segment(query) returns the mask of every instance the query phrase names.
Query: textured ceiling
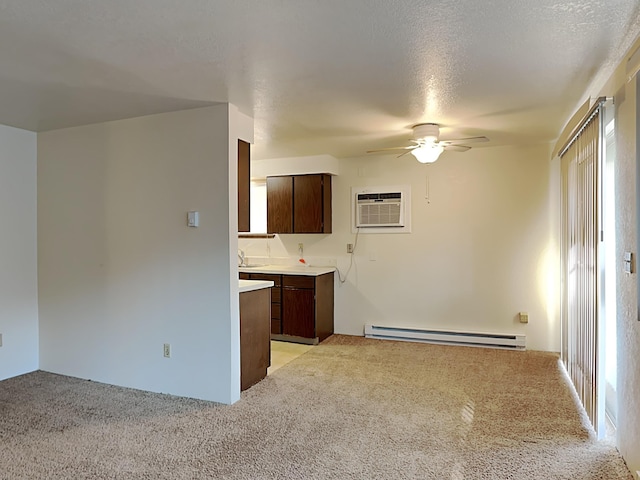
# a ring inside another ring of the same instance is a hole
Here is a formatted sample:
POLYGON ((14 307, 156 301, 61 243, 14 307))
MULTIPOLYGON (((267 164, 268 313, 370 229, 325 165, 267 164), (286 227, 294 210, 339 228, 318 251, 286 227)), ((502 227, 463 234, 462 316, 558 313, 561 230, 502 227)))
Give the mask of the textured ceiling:
POLYGON ((414 123, 435 122, 443 124, 442 137, 488 135, 492 140, 487 146, 553 140, 585 94, 586 89, 602 65, 613 67, 640 32, 640 6, 638 0, 575 1, 523 0, 295 0, 17 0, 0 2, 0 123, 38 131, 206 105, 216 102, 231 102, 256 119, 256 157, 328 154, 340 157, 364 154, 365 150, 404 144, 414 123))

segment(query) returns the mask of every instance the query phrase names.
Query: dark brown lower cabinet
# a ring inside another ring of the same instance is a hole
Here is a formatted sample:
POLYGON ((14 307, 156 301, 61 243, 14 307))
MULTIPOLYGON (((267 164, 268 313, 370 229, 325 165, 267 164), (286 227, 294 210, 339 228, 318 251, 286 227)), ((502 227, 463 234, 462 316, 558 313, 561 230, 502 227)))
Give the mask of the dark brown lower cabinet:
MULTIPOLYGON (((286 286, 287 277, 285 277, 282 295, 283 299, 282 324, 282 334, 287 335, 308 338, 315 338, 315 288, 302 288, 286 286)), ((313 284, 313 277, 305 277, 310 278, 313 284)))
POLYGON ((283 275, 282 284, 282 335, 278 339, 303 343, 318 344, 334 333, 334 274, 332 273, 316 276, 283 275))
POLYGON ((271 289, 271 334, 282 334, 281 317, 281 295, 282 275, 278 274, 250 273, 252 274, 240 272, 239 277, 240 279, 253 280, 260 280, 273 281, 274 285, 271 289))
POLYGON ((276 340, 310 344, 317 344, 333 334, 334 328, 334 274, 333 272, 317 276, 264 274, 260 273, 240 273, 240 279, 263 280, 274 281, 274 286, 271 290, 272 294, 271 307, 271 339, 276 340))
POLYGON ((270 361, 270 322, 271 288, 265 288, 239 294, 240 326, 241 379, 241 390, 245 390, 261 380, 266 376, 270 361))

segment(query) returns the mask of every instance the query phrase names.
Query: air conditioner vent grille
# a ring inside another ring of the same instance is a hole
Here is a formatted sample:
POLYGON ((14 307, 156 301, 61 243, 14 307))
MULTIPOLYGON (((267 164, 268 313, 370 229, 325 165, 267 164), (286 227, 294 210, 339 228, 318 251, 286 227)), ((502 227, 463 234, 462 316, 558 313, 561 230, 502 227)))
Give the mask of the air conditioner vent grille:
POLYGON ((357 195, 357 216, 356 227, 400 227, 404 226, 403 215, 402 192, 391 192, 389 193, 365 193, 357 195))
POLYGON ((372 204, 360 205, 359 213, 360 219, 359 220, 360 225, 373 225, 377 226, 386 225, 400 225, 400 221, 401 207, 399 203, 394 204, 372 204))

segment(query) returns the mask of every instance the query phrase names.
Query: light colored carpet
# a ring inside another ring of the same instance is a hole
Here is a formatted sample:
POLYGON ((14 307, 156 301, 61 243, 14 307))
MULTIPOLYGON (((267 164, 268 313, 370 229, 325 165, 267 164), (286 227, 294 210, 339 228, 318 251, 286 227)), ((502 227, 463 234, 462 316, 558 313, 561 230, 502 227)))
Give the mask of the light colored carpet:
POLYGON ((553 354, 521 352, 369 340, 358 337, 334 336, 291 362, 243 394, 241 402, 228 406, 132 390, 39 372, 0 382, 0 479, 356 479, 598 479, 609 480, 633 478, 615 448, 596 441, 553 354))

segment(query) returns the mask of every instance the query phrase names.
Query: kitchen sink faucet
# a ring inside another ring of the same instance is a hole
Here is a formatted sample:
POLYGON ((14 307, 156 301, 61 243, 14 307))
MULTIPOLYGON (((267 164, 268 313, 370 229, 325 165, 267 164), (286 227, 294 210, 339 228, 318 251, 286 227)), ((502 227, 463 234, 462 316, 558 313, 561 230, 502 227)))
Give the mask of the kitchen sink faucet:
POLYGON ((242 249, 238 249, 238 258, 240 262, 238 265, 240 267, 244 267, 245 265, 245 253, 242 249))

